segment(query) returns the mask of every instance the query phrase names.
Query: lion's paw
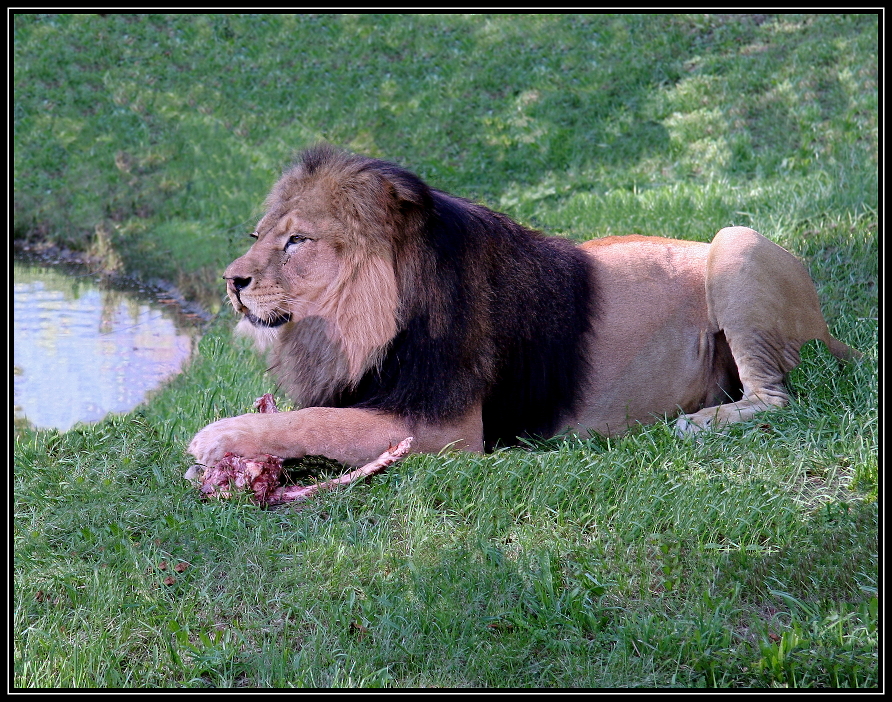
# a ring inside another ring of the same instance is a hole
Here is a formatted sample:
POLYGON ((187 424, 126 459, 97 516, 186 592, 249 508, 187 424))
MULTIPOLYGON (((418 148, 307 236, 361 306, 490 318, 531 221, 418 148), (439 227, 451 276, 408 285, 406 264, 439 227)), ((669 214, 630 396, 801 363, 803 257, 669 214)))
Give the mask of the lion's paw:
POLYGON ((263 454, 262 448, 257 442, 255 438, 257 434, 253 424, 253 418, 259 415, 244 415, 222 419, 212 423, 197 433, 190 443, 187 450, 195 458, 197 463, 204 466, 214 466, 228 453, 249 457, 257 457, 263 454))
POLYGON ((677 419, 674 430, 676 435, 680 438, 687 438, 698 437, 703 432, 714 428, 714 422, 716 415, 712 412, 705 414, 701 411, 693 414, 682 415, 677 419))

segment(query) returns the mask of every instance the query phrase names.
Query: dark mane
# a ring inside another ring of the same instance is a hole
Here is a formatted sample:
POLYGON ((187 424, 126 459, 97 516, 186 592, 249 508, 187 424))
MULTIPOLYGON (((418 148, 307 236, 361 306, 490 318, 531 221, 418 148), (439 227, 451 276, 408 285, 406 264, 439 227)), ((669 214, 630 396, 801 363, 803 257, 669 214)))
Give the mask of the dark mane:
MULTIPOLYGON (((485 446, 515 443, 518 437, 552 435, 578 403, 587 373, 584 349, 591 325, 595 295, 587 255, 568 240, 543 235, 485 207, 428 187, 415 175, 393 164, 347 155, 353 165, 391 187, 389 228, 394 232, 393 248, 399 292, 400 329, 376 367, 366 372, 354 388, 341 390, 331 401, 332 406, 373 408, 434 422, 457 418, 477 402, 482 402, 485 446)), ((310 173, 320 162, 319 150, 311 150, 301 164, 310 173)), ((333 152, 323 150, 323 157, 332 158, 333 152)))

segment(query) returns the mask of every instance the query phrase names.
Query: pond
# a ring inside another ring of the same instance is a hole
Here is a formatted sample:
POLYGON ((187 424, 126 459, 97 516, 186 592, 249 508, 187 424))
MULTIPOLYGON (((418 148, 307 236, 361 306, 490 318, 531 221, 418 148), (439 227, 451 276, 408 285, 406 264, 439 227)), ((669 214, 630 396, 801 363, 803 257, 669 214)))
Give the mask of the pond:
POLYGON ((145 400, 150 393, 179 372, 190 357, 198 336, 198 318, 191 322, 171 300, 131 285, 125 289, 105 285, 83 269, 36 265, 32 262, 15 260, 13 269, 14 287, 13 322, 14 380, 14 423, 66 430, 78 422, 95 422, 110 413, 128 412, 145 400))

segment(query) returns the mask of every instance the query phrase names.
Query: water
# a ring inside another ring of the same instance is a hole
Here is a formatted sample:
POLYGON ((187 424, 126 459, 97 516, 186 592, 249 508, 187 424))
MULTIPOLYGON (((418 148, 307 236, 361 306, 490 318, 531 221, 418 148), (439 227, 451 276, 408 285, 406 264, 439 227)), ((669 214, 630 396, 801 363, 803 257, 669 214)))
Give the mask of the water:
POLYGON ((16 424, 27 422, 36 427, 67 430, 77 422, 95 422, 110 413, 128 412, 145 400, 148 394, 180 371, 190 356, 197 337, 196 330, 177 323, 177 310, 132 291, 106 288, 88 275, 71 275, 57 267, 43 267, 14 260, 14 304, 13 308, 14 352, 14 420, 16 424))

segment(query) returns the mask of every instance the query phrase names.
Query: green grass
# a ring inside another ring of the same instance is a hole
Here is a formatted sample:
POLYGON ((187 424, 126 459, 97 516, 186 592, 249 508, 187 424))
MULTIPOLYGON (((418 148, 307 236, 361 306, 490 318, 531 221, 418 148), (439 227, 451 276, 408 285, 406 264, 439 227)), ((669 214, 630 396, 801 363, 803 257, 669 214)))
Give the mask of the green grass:
POLYGON ((864 361, 840 368, 820 344, 810 344, 791 378, 793 405, 700 441, 678 441, 663 423, 617 439, 553 440, 483 456, 414 456, 368 482, 321 496, 302 509, 260 510, 244 501, 202 503, 185 480, 185 444, 212 419, 247 411, 255 397, 274 388, 259 359, 229 333, 234 319, 225 309, 210 326, 190 367, 138 411, 66 432, 22 430, 15 435, 13 684, 18 687, 465 687, 878 687, 878 197, 877 16, 776 16, 155 15, 19 15, 14 18, 14 237, 17 244, 55 244, 91 253, 119 272, 169 279, 216 311, 221 308, 220 270, 244 249, 266 192, 295 151, 321 139, 405 164, 438 187, 471 197, 546 231, 579 239, 632 232, 708 240, 722 225, 748 224, 801 256, 813 275, 833 334, 865 352, 864 361))

